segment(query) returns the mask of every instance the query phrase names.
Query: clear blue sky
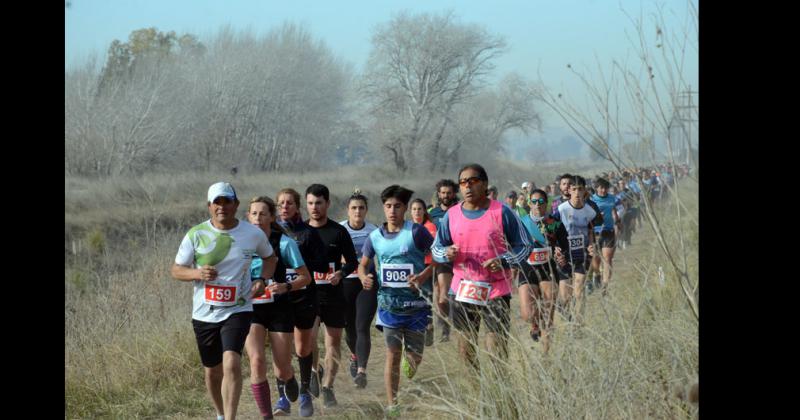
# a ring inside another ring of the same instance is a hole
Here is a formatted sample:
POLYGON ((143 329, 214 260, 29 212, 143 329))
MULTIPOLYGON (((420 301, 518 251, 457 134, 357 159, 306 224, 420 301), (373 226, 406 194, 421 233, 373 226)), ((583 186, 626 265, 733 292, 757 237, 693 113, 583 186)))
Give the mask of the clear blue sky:
MULTIPOLYGON (((514 70, 530 80, 538 79, 538 71, 546 84, 555 89, 573 90, 575 78, 567 73, 565 66, 569 63, 579 70, 596 65, 596 56, 606 64, 612 57, 622 61, 632 57, 629 35, 634 35, 633 25, 622 10, 633 15, 655 11, 654 2, 645 0, 480 0, 320 0, 316 1, 302 0, 72 0, 70 9, 65 9, 65 70, 81 62, 94 52, 102 63, 109 44, 115 39, 125 41, 132 30, 154 26, 163 31, 189 32, 205 38, 216 32, 222 25, 229 24, 236 29, 250 28, 261 34, 287 20, 305 24, 315 37, 322 38, 334 52, 352 63, 359 72, 365 63, 370 50, 371 31, 377 24, 389 21, 400 10, 415 12, 440 12, 453 9, 462 22, 477 23, 506 38, 509 49, 497 62, 495 74, 498 78, 514 70)), ((688 5, 686 0, 661 1, 669 21, 682 24, 686 20, 688 5)), ((697 69, 697 55, 687 65, 697 69)), ((697 74, 695 69, 691 84, 696 87, 697 74)))

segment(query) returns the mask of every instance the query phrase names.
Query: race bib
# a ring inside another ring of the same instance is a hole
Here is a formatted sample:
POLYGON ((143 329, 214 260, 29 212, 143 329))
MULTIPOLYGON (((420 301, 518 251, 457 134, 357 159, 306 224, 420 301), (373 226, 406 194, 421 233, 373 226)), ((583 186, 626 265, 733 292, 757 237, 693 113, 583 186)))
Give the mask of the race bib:
POLYGON ((551 251, 549 247, 544 248, 534 248, 532 253, 530 255, 528 260, 529 264, 534 265, 541 265, 546 264, 549 260, 551 251))
POLYGON ((326 278, 328 274, 333 274, 335 270, 335 264, 330 261, 329 266, 327 273, 323 273, 313 272, 314 280, 318 285, 328 285, 332 283, 326 278))
MULTIPOLYGON (((297 280, 298 275, 299 275, 295 270, 290 268, 286 268, 286 270, 285 279, 287 283, 292 283, 297 280)), ((303 286, 302 288, 296 289, 292 289, 293 291, 296 290, 303 290, 307 288, 307 286, 303 286)))
POLYGON ((237 290, 237 286, 225 286, 206 283, 204 286, 204 299, 206 304, 217 306, 232 306, 236 304, 237 290))
POLYGON ((270 303, 274 302, 274 296, 270 290, 266 289, 268 286, 274 283, 273 279, 268 279, 265 284, 265 290, 263 294, 253 299, 253 304, 259 304, 270 303))
POLYGON ((456 300, 462 302, 486 306, 488 305, 489 298, 491 290, 491 284, 487 282, 471 281, 473 280, 462 279, 459 285, 456 295, 456 300))
POLYGON ((414 273, 414 269, 413 264, 408 263, 404 264, 395 264, 387 263, 381 265, 381 272, 382 286, 387 287, 396 288, 409 287, 408 280, 409 276, 414 273))
POLYGON ((568 236, 569 246, 571 251, 572 250, 583 249, 584 247, 584 239, 583 235, 576 235, 574 236, 568 236))

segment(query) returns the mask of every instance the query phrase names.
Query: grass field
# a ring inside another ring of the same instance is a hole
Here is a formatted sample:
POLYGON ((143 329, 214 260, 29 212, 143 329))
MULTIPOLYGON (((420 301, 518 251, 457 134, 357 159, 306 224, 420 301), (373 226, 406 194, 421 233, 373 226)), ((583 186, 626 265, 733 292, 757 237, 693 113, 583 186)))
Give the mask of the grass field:
MULTIPOLYGON (((65 184, 65 394, 67 418, 148 418, 213 419, 213 408, 205 395, 202 372, 191 326, 191 286, 171 279, 169 270, 181 238, 189 227, 207 218, 204 199, 208 184, 231 177, 212 174, 159 176, 101 181, 67 178, 65 184)), ((597 292, 588 297, 585 327, 572 329, 557 320, 553 346, 547 355, 527 336, 527 327, 519 319, 518 296, 512 300, 515 333, 504 375, 498 378, 496 372, 485 369, 480 380, 471 380, 457 357, 456 340, 426 348, 423 364, 414 380, 401 379, 400 396, 404 418, 693 418, 697 408, 676 395, 698 380, 698 326, 651 228, 645 224, 635 233, 632 246, 617 252, 611 294, 604 299, 597 292), (657 269, 663 267, 663 283, 657 269)), ((345 199, 353 189, 352 179, 360 179, 373 207, 367 218, 374 223, 382 219, 377 198, 381 189, 395 181, 393 174, 376 171, 367 177, 347 170, 329 174, 239 176, 233 182, 243 202, 254 194, 273 194, 286 185, 302 192, 310 182, 323 182, 332 189, 332 219, 342 220, 345 199)), ((327 411, 315 401, 315 416, 343 418, 382 418, 384 353, 382 335, 374 329, 367 389, 355 391, 346 368, 349 352, 343 342, 343 363, 335 387, 340 406, 327 411)), ((685 261, 692 281, 697 282, 697 185, 683 184, 681 194, 689 217, 676 218, 676 205, 662 205, 656 211, 664 238, 685 261)), ((259 417, 249 389, 249 367, 244 357, 244 387, 239 409, 242 420, 259 417)), ((402 182, 428 202, 437 177, 412 177, 402 182)), ((544 183, 555 174, 542 174, 536 183, 544 183)), ((485 367, 490 354, 480 354, 485 367)), ((274 379, 269 380, 275 400, 274 379)), ((511 179, 513 172, 498 177, 511 179)), ((510 189, 499 182, 501 191, 510 189)))

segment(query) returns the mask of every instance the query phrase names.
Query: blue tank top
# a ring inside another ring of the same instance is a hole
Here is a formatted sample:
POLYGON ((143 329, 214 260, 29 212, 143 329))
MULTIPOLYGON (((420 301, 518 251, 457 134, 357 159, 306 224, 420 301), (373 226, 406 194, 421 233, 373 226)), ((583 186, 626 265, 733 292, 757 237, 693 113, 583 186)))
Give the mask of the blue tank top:
MULTIPOLYGON (((380 286, 378 290, 378 304, 379 308, 394 314, 407 314, 430 308, 423 296, 408 287, 392 287, 402 285, 413 269, 413 274, 420 274, 425 268, 424 260, 425 256, 424 252, 416 247, 412 234, 413 223, 406 220, 400 232, 394 239, 386 239, 381 233, 380 229, 376 229, 369 235, 375 254, 376 269, 380 286)), ((429 295, 432 291, 432 281, 428 280, 422 287, 423 292, 429 295)))

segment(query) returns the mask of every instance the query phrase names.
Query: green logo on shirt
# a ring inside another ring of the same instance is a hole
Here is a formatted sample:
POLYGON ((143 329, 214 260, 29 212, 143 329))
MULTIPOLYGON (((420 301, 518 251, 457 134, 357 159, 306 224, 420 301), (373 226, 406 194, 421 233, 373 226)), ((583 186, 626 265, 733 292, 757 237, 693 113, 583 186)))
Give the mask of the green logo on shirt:
POLYGON ((207 265, 215 266, 225 259, 229 252, 233 241, 232 237, 226 233, 215 232, 205 225, 199 225, 192 229, 190 233, 194 240, 196 262, 198 266, 207 265))

